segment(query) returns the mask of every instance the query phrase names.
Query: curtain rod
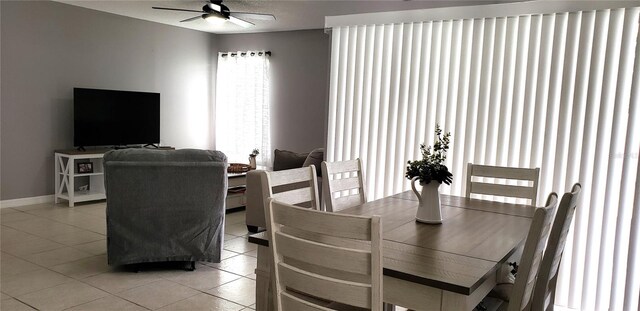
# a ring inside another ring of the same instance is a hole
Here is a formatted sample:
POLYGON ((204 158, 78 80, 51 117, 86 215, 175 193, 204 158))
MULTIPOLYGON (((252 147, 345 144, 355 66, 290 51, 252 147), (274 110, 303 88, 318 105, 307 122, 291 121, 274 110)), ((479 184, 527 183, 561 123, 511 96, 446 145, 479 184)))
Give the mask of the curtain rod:
POLYGON ((229 55, 232 57, 234 57, 238 55, 236 54, 240 54, 240 56, 246 56, 247 53, 250 53, 251 56, 253 56, 257 53, 261 57, 263 53, 268 56, 271 56, 271 51, 267 51, 265 52, 259 51, 261 52, 237 52, 239 53, 233 52, 229 53, 225 52, 221 53, 221 57, 225 57, 229 55))

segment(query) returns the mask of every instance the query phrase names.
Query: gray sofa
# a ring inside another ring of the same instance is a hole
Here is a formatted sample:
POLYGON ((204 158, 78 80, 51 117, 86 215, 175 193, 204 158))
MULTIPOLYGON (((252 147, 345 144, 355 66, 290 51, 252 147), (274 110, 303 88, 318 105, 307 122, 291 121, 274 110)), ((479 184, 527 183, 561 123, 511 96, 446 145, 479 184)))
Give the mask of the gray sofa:
MULTIPOLYGON (((262 184, 265 177, 264 170, 254 170, 247 173, 246 184, 246 210, 245 219, 248 230, 253 233, 257 232, 262 228, 266 228, 265 214, 262 184)), ((307 153, 297 153, 289 151, 276 149, 274 153, 273 170, 276 171, 303 167, 315 165, 318 174, 318 193, 321 194, 322 184, 322 179, 320 165, 324 157, 324 148, 319 148, 307 153)), ((320 195, 318 200, 323 200, 320 195)))
POLYGON ((220 262, 224 231, 225 203, 227 188, 227 158, 222 152, 189 149, 181 150, 160 150, 126 149, 107 152, 104 156, 105 182, 107 201, 106 217, 107 221, 107 252, 109 265, 118 265, 150 262, 181 261, 196 261, 220 262))

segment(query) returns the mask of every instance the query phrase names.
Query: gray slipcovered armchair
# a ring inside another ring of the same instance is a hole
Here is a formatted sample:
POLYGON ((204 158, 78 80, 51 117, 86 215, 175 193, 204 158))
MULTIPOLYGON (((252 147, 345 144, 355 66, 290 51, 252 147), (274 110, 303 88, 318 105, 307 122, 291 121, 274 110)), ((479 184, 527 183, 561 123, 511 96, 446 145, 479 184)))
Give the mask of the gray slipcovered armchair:
POLYGON ((195 261, 220 262, 224 231, 225 203, 227 188, 227 157, 221 152, 189 149, 179 150, 160 150, 127 149, 110 151, 104 155, 105 184, 107 200, 106 216, 107 222, 107 252, 109 265, 118 265, 170 261, 191 261, 193 269, 195 261))

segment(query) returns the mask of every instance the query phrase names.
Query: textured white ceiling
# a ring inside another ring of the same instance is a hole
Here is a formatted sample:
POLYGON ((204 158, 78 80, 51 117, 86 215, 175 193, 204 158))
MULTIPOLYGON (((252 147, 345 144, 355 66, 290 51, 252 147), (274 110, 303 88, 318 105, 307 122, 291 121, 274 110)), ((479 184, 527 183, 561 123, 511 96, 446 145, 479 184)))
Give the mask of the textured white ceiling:
POLYGON ((321 0, 314 1, 304 0, 277 1, 271 0, 230 0, 222 2, 233 12, 269 13, 276 16, 276 21, 269 21, 249 20, 256 25, 245 29, 228 22, 221 26, 214 26, 201 19, 189 22, 180 23, 179 21, 199 15, 198 13, 171 11, 153 10, 152 6, 200 10, 208 1, 179 0, 169 1, 145 0, 141 1, 106 0, 53 0, 55 1, 119 15, 197 30, 214 33, 241 33, 264 32, 309 29, 319 29, 324 27, 324 17, 329 16, 386 11, 395 11, 444 7, 487 4, 522 1, 523 0, 416 0, 412 1, 400 0, 361 0, 355 1, 321 0))

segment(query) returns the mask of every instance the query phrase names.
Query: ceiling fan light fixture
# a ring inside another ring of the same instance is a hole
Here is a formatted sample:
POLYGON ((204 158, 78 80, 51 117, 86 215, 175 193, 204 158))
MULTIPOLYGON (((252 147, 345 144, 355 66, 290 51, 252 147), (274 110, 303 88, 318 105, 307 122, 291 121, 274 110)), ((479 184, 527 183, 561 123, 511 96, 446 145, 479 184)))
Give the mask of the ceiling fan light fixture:
POLYGON ((228 19, 228 18, 216 12, 212 13, 209 13, 202 17, 209 23, 213 25, 219 26, 224 24, 228 19))
POLYGON ((222 4, 222 0, 208 0, 208 3, 202 7, 201 11, 198 11, 190 9, 170 8, 160 7, 152 7, 153 9, 175 11, 188 12, 205 13, 187 19, 181 20, 180 23, 198 20, 201 18, 205 20, 209 23, 216 26, 221 26, 228 21, 234 25, 246 28, 254 26, 255 24, 245 19, 252 19, 274 21, 276 17, 271 14, 261 13, 238 12, 232 13, 226 5, 222 4))

